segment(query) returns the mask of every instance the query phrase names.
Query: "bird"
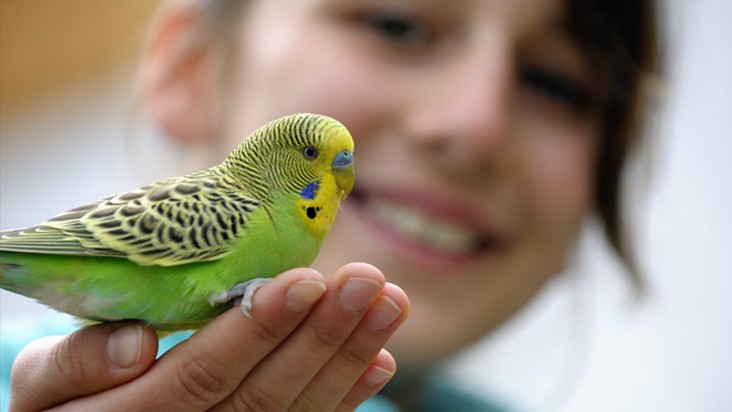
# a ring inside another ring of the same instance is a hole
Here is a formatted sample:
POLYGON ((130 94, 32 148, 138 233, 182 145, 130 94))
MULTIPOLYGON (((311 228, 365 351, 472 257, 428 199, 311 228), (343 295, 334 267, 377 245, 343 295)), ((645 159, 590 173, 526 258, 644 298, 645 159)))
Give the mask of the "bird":
POLYGON ((164 180, 69 210, 32 227, 0 232, 0 288, 32 298, 54 309, 92 323, 132 319, 143 321, 162 334, 199 328, 241 300, 245 315, 250 310, 253 291, 267 280, 289 269, 311 265, 333 223, 342 201, 352 190, 354 183, 354 142, 348 129, 336 119, 319 114, 297 113, 271 121, 250 134, 220 164, 204 170, 164 180))

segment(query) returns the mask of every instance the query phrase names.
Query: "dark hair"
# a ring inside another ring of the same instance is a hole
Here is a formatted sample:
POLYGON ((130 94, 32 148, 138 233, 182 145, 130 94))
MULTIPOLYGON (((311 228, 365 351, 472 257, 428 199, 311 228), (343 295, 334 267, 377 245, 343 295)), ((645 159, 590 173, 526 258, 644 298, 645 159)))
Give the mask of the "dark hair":
MULTIPOLYGON (((643 93, 643 82, 646 77, 657 74, 657 12, 654 0, 567 0, 566 29, 576 40, 602 81, 606 82, 606 113, 595 177, 594 207, 600 219, 607 240, 623 262, 637 291, 643 291, 643 281, 627 242, 625 225, 621 204, 621 186, 622 174, 628 155, 638 143, 642 135, 643 120, 646 116, 647 102, 643 93)), ((236 24, 242 10, 250 2, 239 0, 201 0, 204 28, 212 36, 226 36, 236 24)))
POLYGON ((657 12, 654 2, 650 0, 568 0, 567 28, 576 39, 602 80, 607 81, 606 117, 600 144, 595 181, 594 205, 603 226, 606 239, 622 260, 636 289, 641 292, 644 288, 644 283, 628 245, 626 223, 623 216, 621 187, 622 173, 630 152, 638 145, 643 133, 643 121, 647 116, 647 98, 644 94, 644 82, 658 74, 658 42, 657 12))

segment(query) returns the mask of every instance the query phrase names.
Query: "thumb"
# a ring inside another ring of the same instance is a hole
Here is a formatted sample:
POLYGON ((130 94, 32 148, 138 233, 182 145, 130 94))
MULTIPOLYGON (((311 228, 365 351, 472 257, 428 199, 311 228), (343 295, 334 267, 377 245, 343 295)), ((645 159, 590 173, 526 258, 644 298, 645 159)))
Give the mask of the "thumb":
POLYGON ((80 329, 65 337, 48 337, 34 341, 21 351, 13 365, 11 380, 10 410, 40 410, 49 408, 78 397, 91 394, 123 384, 141 375, 153 364, 157 350, 157 338, 153 330, 136 322, 118 322, 91 326, 80 329))

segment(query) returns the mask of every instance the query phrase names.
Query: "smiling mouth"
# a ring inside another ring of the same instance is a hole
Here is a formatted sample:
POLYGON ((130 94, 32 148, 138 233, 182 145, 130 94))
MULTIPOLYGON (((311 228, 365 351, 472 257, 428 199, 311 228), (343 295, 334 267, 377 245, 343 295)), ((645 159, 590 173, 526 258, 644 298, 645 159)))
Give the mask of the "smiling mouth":
POLYGON ((477 255, 496 248, 499 243, 495 235, 476 229, 479 225, 470 225, 465 218, 456 219, 457 212, 443 213, 420 206, 417 201, 401 201, 388 196, 384 197, 368 195, 361 191, 354 189, 349 199, 359 204, 361 210, 374 223, 403 241, 408 242, 424 251, 449 257, 467 257, 477 255))

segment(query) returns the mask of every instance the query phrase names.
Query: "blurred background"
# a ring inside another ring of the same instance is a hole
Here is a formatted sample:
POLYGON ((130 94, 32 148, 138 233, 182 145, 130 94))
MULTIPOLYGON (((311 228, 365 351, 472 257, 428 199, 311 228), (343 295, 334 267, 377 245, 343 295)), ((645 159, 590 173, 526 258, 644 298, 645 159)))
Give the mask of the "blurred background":
MULTIPOLYGON (((732 51, 732 3, 724 0, 676 1, 664 2, 667 39, 663 102, 646 153, 628 178, 634 194, 630 201, 639 256, 649 283, 649 293, 641 300, 635 299, 617 264, 593 234, 595 227, 588 227, 576 263, 511 322, 446 365, 451 375, 479 393, 487 393, 530 411, 732 411, 732 218, 732 51)), ((59 212, 163 177, 185 172, 176 167, 176 152, 135 114, 134 66, 142 51, 145 29, 158 2, 147 0, 0 0, 0 226, 3 230, 35 224, 59 212)), ((0 339, 7 339, 7 322, 48 316, 51 311, 27 299, 0 290, 0 339)))

